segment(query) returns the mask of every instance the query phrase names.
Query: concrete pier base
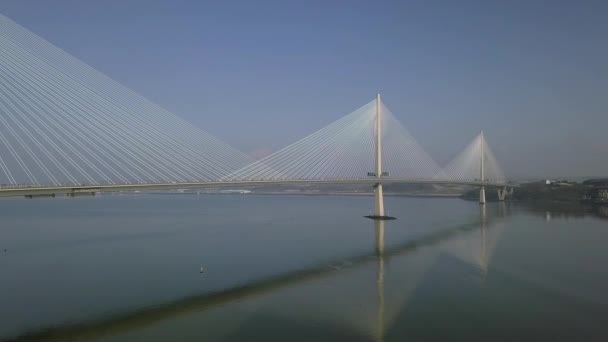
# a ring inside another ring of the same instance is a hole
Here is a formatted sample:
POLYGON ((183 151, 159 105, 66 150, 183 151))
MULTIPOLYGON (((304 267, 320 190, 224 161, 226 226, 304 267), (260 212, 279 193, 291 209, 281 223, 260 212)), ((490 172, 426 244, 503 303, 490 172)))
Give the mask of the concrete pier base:
POLYGON ((383 193, 382 184, 376 184, 374 191, 374 199, 375 205, 374 210, 374 214, 365 216, 367 218, 378 220, 393 220, 397 218, 385 215, 384 210, 383 193))
POLYGON ((482 186, 480 190, 479 202, 481 206, 486 204, 485 187, 482 186))
POLYGON ((374 212, 374 216, 380 216, 378 217, 384 216, 384 210, 383 193, 383 189, 382 184, 377 184, 375 187, 374 196, 375 208, 374 212))

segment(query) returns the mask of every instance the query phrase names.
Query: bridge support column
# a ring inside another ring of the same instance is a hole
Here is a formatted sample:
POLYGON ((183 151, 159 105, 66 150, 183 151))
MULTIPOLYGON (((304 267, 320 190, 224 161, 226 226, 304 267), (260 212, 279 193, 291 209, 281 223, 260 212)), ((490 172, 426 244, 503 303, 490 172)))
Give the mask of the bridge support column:
POLYGON ((480 205, 484 205, 486 204, 485 187, 486 186, 482 186, 480 190, 479 201, 480 205))
POLYGON ((383 190, 382 183, 381 185, 380 183, 376 185, 374 195, 375 203, 374 216, 379 217, 384 217, 384 209, 383 194, 383 190))
POLYGON ((504 201, 507 195, 507 191, 506 187, 502 189, 497 189, 498 196, 498 200, 500 201, 504 201))

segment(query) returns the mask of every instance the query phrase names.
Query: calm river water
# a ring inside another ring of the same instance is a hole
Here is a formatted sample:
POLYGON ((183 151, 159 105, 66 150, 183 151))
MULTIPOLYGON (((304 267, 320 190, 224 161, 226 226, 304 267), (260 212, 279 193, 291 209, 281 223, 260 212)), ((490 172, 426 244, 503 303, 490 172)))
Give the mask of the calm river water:
POLYGON ((399 220, 379 222, 363 218, 372 206, 371 197, 220 195, 154 195, 132 194, 85 198, 23 199, 0 199, 0 341, 451 341, 608 341, 608 221, 592 214, 566 215, 556 210, 530 209, 511 203, 489 203, 483 211, 477 203, 453 199, 386 197, 385 202, 390 214, 399 220))

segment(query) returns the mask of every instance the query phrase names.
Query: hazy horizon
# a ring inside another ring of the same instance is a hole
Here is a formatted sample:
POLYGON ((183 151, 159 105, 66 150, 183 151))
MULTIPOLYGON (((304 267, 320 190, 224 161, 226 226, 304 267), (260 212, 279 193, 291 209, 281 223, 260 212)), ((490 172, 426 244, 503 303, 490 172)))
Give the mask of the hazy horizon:
POLYGON ((576 177, 608 175, 606 128, 608 99, 600 91, 608 88, 608 47, 604 42, 608 27, 605 17, 608 5, 598 1, 559 3, 548 1, 512 4, 480 2, 405 2, 296 3, 202 3, 198 1, 142 1, 91 3, 72 1, 41 2, 6 0, 0 4, 1 13, 121 83, 176 114, 248 154, 260 156, 292 143, 370 101, 380 91, 386 104, 432 157, 443 166, 482 129, 506 175, 513 178, 576 177))

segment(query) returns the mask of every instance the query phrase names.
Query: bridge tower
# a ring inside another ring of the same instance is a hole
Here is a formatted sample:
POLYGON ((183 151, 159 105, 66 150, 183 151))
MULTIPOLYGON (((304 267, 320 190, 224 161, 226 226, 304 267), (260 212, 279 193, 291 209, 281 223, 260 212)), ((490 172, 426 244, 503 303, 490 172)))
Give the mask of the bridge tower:
POLYGON ((383 187, 381 182, 382 172, 382 151, 381 144, 382 140, 381 135, 381 101, 379 92, 376 96, 376 109, 375 142, 375 175, 378 181, 375 185, 375 202, 374 215, 376 218, 380 218, 384 217, 383 187))
POLYGON ((374 134, 375 138, 375 165, 374 172, 368 173, 368 176, 372 176, 376 178, 376 181, 374 185, 374 211, 373 215, 365 216, 365 217, 376 220, 392 220, 397 219, 394 217, 386 216, 384 211, 383 192, 382 182, 381 178, 389 173, 385 172, 383 174, 382 167, 382 116, 380 94, 377 94, 376 99, 375 122, 375 130, 374 134))
POLYGON ((480 134, 480 177, 481 187, 480 191, 479 200, 480 205, 485 205, 486 203, 485 190, 484 158, 484 144, 485 144, 484 140, 483 129, 480 134))
POLYGON ((383 173, 382 168, 382 116, 380 94, 376 94, 375 124, 374 128, 375 146, 375 163, 374 172, 368 173, 368 176, 372 176, 376 178, 376 181, 374 185, 374 211, 373 215, 365 216, 365 217, 378 220, 389 220, 396 219, 395 217, 385 216, 384 208, 382 180, 381 179, 384 175, 388 175, 388 173, 383 173))

